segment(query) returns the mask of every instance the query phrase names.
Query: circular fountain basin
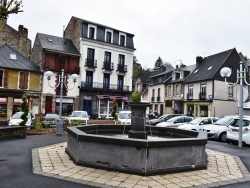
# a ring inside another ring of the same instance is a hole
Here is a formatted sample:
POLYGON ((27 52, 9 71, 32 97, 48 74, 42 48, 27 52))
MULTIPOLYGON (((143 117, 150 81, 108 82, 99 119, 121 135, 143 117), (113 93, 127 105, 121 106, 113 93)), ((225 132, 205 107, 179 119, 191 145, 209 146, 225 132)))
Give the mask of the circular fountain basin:
POLYGON ((117 125, 83 125, 85 126, 67 127, 68 137, 66 151, 73 161, 78 165, 100 168, 103 169, 119 171, 133 174, 144 175, 144 176, 169 173, 187 171, 191 170, 204 169, 207 167, 207 156, 205 150, 205 146, 207 142, 207 134, 203 132, 197 132, 173 128, 153 127, 145 126, 148 135, 159 137, 161 139, 139 139, 114 136, 110 136, 110 134, 128 134, 131 126, 117 125))

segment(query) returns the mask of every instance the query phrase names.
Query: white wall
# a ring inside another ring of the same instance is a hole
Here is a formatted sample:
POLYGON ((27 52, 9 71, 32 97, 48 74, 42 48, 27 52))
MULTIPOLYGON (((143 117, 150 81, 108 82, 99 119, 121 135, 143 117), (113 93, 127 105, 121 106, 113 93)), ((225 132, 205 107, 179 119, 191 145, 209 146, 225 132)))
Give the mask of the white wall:
POLYGON ((133 61, 133 54, 134 50, 126 49, 126 48, 115 45, 103 43, 96 41, 90 41, 87 39, 83 39, 81 40, 80 51, 81 55, 80 64, 81 72, 80 79, 81 81, 85 81, 86 77, 86 73, 85 60, 87 57, 87 49, 90 48, 95 49, 95 60, 97 60, 97 67, 94 72, 93 75, 93 82, 103 83, 103 68, 102 70, 103 64, 105 51, 111 52, 111 62, 114 63, 114 69, 110 75, 110 84, 116 84, 117 86, 118 75, 116 71, 118 62, 119 54, 121 54, 125 56, 125 65, 127 65, 127 71, 124 75, 124 86, 129 86, 129 91, 132 91, 132 83, 133 61))

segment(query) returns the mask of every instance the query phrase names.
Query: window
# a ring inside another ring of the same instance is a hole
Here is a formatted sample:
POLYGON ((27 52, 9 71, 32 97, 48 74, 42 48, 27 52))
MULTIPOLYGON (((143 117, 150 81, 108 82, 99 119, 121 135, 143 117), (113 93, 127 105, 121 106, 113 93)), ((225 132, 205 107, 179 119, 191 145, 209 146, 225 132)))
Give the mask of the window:
POLYGON ((104 88, 108 89, 109 87, 110 78, 110 74, 104 73, 103 84, 103 88, 104 88))
POLYGON ((201 84, 201 94, 202 96, 206 96, 206 84, 201 84))
POLYGON ((228 93, 229 97, 233 97, 233 87, 228 87, 228 93))
POLYGON ((168 88, 168 96, 171 96, 171 85, 169 85, 168 88))
POLYGON ((104 58, 104 62, 107 63, 111 63, 111 52, 105 52, 104 58))
POLYGON ((28 72, 19 72, 19 88, 22 89, 28 89, 29 74, 28 72))
POLYGON ((111 39, 112 33, 108 31, 107 33, 106 31, 106 42, 111 43, 111 39))
POLYGON ((94 39, 95 37, 94 38, 95 34, 95 28, 94 27, 90 27, 89 30, 89 37, 90 39, 94 39))
POLYGON ((90 60, 94 60, 95 50, 90 48, 88 48, 87 55, 87 59, 90 60))
POLYGON ((3 87, 4 78, 4 74, 3 70, 0 70, 0 87, 3 87))
MULTIPOLYGON (((65 97, 67 94, 67 89, 63 83, 63 93, 62 93, 65 97)), ((60 95, 60 91, 61 87, 57 87, 56 90, 56 95, 60 95)), ((58 85, 59 82, 59 78, 60 80, 59 75, 57 75, 57 80, 56 78, 57 82, 58 85)), ((67 82, 67 75, 65 75, 65 80, 64 80, 66 84, 67 82)))
POLYGON ((177 84, 175 85, 176 91, 176 95, 179 95, 180 93, 179 87, 180 89, 179 84, 177 84))
POLYGON ((122 75, 118 75, 118 89, 121 89, 122 91, 123 87, 123 83, 124 77, 122 75))
POLYGON ((92 86, 93 78, 93 72, 91 71, 87 71, 86 74, 86 86, 92 86))
POLYGON ((124 35, 120 35, 120 44, 121 46, 125 46, 125 36, 124 35))
POLYGON ((60 70, 63 69, 67 70, 67 60, 66 56, 62 55, 59 55, 59 68, 60 70))
POLYGON ((155 89, 153 89, 152 92, 152 97, 155 97, 155 89))
POLYGON ((188 99, 192 99, 193 97, 193 86, 189 86, 188 91, 188 99))
POLYGON ((158 88, 158 97, 160 97, 160 88, 158 88))
POLYGON ((13 60, 17 60, 17 57, 15 53, 10 53, 10 59, 13 60))
POLYGON ((193 72, 196 73, 197 73, 199 69, 197 69, 193 72))
POLYGON ((125 56, 120 54, 119 55, 119 62, 117 62, 121 65, 124 65, 125 63, 125 56))

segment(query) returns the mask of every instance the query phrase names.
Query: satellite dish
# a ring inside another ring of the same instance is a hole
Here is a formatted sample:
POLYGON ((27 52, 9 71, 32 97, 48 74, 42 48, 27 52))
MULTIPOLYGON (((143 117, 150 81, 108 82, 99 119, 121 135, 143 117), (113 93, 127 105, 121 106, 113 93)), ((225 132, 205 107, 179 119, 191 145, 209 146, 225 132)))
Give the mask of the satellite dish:
MULTIPOLYGON (((243 102, 245 102, 248 98, 248 90, 247 89, 243 87, 243 102)), ((240 102, 240 89, 237 93, 237 101, 240 102)))

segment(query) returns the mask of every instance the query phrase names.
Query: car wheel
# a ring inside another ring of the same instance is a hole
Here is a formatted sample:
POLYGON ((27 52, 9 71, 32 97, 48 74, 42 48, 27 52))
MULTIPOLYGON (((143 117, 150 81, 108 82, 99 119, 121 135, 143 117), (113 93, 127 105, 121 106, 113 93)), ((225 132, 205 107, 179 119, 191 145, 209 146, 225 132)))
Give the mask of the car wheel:
POLYGON ((219 137, 219 141, 224 142, 228 141, 227 140, 227 136, 226 133, 221 133, 219 137))

